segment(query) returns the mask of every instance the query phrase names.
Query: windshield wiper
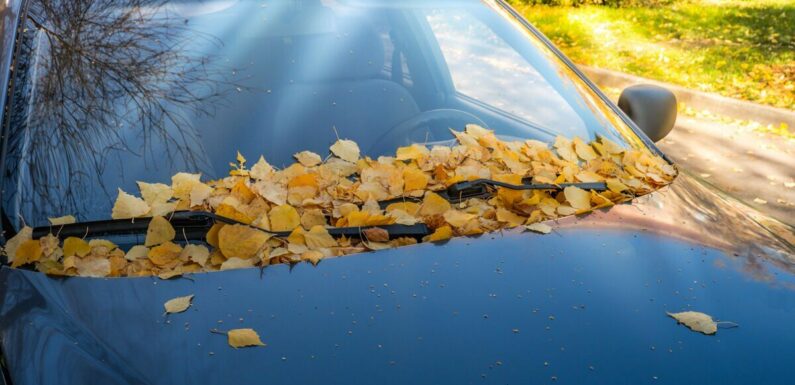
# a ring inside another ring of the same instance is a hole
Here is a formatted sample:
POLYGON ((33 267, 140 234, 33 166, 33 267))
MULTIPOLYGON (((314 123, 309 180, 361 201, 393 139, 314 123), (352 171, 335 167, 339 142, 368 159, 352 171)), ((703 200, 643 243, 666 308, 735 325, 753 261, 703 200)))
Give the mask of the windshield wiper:
MULTIPOLYGON (((33 238, 37 239, 51 233, 57 235, 61 240, 68 237, 91 238, 125 235, 142 235, 146 233, 151 217, 143 217, 134 219, 120 219, 73 223, 72 224, 37 227, 33 229, 33 238)), ((204 240, 206 234, 214 224, 219 223, 245 225, 271 234, 275 237, 285 238, 290 235, 291 231, 278 232, 270 231, 240 222, 230 218, 203 211, 177 211, 166 217, 174 228, 179 239, 194 240, 204 240)), ((389 225, 335 228, 328 228, 329 233, 334 237, 361 237, 362 231, 371 228, 380 228, 388 231, 390 238, 406 237, 421 238, 432 233, 425 224, 418 223, 414 225, 401 225, 397 224, 389 225)))
MULTIPOLYGON (((435 192, 445 199, 453 203, 457 203, 474 198, 484 198, 493 195, 493 189, 497 187, 501 187, 513 190, 539 190, 562 191, 567 187, 574 186, 585 190, 604 191, 608 189, 605 182, 573 183, 550 184, 538 183, 530 183, 530 178, 524 178, 522 184, 512 184, 491 179, 480 179, 469 181, 465 181, 454 183, 444 190, 435 192)), ((383 208, 393 203, 398 203, 406 201, 411 201, 418 202, 422 199, 410 197, 401 197, 393 199, 378 202, 383 208)))

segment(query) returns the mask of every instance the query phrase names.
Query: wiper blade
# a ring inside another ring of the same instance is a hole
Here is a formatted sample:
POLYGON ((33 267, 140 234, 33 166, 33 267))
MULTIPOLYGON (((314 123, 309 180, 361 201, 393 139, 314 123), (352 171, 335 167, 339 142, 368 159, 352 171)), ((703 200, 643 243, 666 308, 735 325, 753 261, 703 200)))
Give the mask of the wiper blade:
MULTIPOLYGON (((33 229, 33 238, 37 239, 52 233, 63 239, 68 237, 91 238, 124 235, 141 235, 146 233, 152 217, 144 217, 133 219, 120 219, 84 222, 62 225, 37 227, 33 229)), ((203 211, 177 211, 166 217, 174 228, 179 239, 196 240, 203 240, 212 226, 217 223, 245 225, 273 235, 274 237, 285 238, 290 235, 291 231, 278 232, 270 231, 243 223, 230 218, 203 211)), ((418 223, 414 225, 390 225, 336 228, 328 228, 329 233, 334 237, 361 237, 362 231, 371 228, 378 228, 387 230, 391 238, 406 237, 421 238, 432 233, 426 225, 418 223)))
MULTIPOLYGON (((524 178, 522 184, 512 184, 491 179, 480 179, 469 181, 464 181, 452 184, 447 189, 435 192, 440 196, 453 203, 458 203, 468 199, 490 197, 493 193, 493 188, 500 187, 507 188, 513 190, 540 190, 563 191, 566 187, 573 186, 586 190, 605 191, 608 189, 605 182, 571 183, 552 184, 536 183, 530 183, 530 178, 524 178)), ((401 197, 379 202, 382 208, 394 203, 398 203, 406 201, 421 201, 421 199, 410 197, 401 197)))

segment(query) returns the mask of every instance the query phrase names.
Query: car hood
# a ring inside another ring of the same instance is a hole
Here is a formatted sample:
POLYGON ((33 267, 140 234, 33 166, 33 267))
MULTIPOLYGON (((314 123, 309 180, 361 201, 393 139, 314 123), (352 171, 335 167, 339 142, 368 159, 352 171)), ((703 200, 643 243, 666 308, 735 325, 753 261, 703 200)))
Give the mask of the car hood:
POLYGON ((152 278, 52 278, 36 272, 3 268, 0 272, 0 334, 7 370, 14 384, 201 384, 426 383, 629 383, 783 383, 795 376, 792 364, 795 335, 789 327, 795 316, 793 229, 755 213, 683 175, 662 191, 593 214, 559 220, 548 235, 507 231, 474 238, 456 238, 444 244, 425 244, 326 260, 315 267, 305 264, 192 275, 172 280, 152 278), (665 312, 700 311, 740 326, 719 329, 715 336, 702 335, 677 324, 665 312), (232 349, 224 336, 210 331, 254 328, 268 346, 232 349), (164 315, 163 303, 173 297, 194 294, 193 305, 184 313, 164 315))

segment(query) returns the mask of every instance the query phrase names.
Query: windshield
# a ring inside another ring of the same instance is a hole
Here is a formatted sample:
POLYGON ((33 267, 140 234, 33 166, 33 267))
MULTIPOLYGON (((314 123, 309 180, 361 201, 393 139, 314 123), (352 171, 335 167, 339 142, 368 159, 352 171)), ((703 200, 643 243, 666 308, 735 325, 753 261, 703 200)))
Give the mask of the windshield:
POLYGON ((446 144, 454 139, 448 128, 460 130, 471 122, 492 130, 505 140, 536 139, 550 144, 557 135, 593 140, 602 136, 627 147, 641 145, 637 137, 600 98, 536 38, 495 3, 478 1, 377 1, 284 1, 32 0, 19 45, 21 50, 17 59, 4 166, 3 213, 13 226, 47 224, 47 217, 72 214, 82 221, 108 218, 118 188, 135 192, 137 180, 168 183, 175 172, 201 172, 204 180, 225 177, 237 151, 252 160, 262 155, 276 168, 291 164, 295 153, 306 150, 322 154, 340 137, 357 141, 363 154, 374 158, 411 143, 446 144))

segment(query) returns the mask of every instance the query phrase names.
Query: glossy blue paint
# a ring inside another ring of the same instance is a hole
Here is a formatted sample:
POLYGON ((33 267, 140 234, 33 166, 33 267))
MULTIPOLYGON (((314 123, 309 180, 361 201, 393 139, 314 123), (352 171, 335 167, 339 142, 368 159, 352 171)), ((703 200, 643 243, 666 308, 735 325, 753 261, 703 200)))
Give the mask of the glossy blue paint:
POLYGON ((631 228, 635 221, 624 216, 619 227, 605 219, 621 211, 651 210, 653 206, 666 206, 679 189, 693 190, 686 180, 642 203, 620 206, 584 219, 571 228, 563 221, 551 235, 510 232, 474 238, 459 238, 442 245, 426 244, 323 261, 316 267, 305 264, 202 274, 166 281, 153 278, 119 279, 53 278, 31 271, 0 269, 0 335, 14 384, 180 384, 331 383, 362 384, 558 383, 565 384, 711 383, 720 384, 785 383, 795 375, 791 320, 795 319, 795 278, 789 265, 763 256, 742 255, 679 238, 651 227, 631 228), (675 323, 665 311, 697 310, 740 325, 737 329, 720 329, 715 336, 703 336, 675 323), (223 336, 209 332, 244 327, 256 328, 267 347, 231 349, 223 336), (164 316, 163 303, 172 297, 195 294, 192 307, 184 313, 164 316))

